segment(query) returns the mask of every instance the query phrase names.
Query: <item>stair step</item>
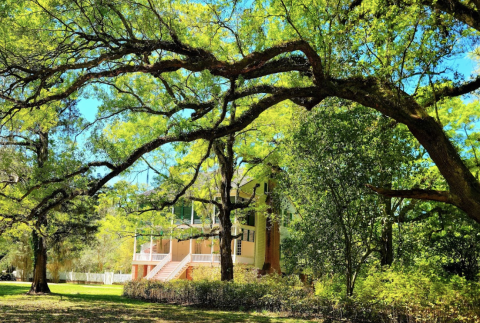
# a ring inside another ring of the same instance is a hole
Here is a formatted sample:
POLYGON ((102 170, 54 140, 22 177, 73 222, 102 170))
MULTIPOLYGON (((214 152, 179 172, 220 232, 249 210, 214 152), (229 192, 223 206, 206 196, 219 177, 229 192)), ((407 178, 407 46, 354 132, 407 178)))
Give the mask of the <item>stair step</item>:
POLYGON ((171 274, 178 266, 180 263, 180 261, 173 261, 166 264, 152 279, 162 281, 166 281, 167 279, 171 274))

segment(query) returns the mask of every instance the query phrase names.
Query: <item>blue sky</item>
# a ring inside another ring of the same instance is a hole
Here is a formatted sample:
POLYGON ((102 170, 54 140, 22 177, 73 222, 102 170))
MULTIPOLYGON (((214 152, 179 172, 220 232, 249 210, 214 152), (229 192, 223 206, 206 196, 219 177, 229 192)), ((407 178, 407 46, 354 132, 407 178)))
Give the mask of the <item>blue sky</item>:
MULTIPOLYGON (((81 99, 78 104, 78 107, 81 113, 88 121, 93 122, 95 119, 98 111, 98 107, 101 105, 101 101, 96 99, 88 98, 90 99, 81 99)), ((125 178, 118 176, 107 183, 112 184, 122 180, 126 180, 133 184, 147 184, 147 172, 143 172, 136 176, 130 176, 125 178)), ((99 173, 103 174, 108 170, 106 169, 99 168, 95 170, 99 173)), ((151 183, 152 176, 152 172, 150 172, 149 177, 149 182, 151 183)), ((81 141, 83 139, 78 139, 81 141)))

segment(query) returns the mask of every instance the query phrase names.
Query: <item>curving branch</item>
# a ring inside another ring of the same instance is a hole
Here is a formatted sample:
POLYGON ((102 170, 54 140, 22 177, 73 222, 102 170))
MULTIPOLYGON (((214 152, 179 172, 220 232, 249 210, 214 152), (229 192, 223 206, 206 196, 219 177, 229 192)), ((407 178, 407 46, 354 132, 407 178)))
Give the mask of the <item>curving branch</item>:
POLYGON ((441 100, 442 98, 449 97, 457 97, 463 95, 468 94, 480 88, 480 75, 475 78, 475 79, 465 83, 458 86, 452 86, 443 88, 437 91, 435 91, 435 95, 424 103, 426 107, 430 106, 441 100))
POLYGON ((477 30, 480 31, 480 8, 477 0, 476 5, 476 10, 471 6, 465 4, 458 0, 425 0, 421 2, 425 5, 438 9, 451 15, 460 21, 477 30))
POLYGON ((388 197, 410 198, 414 199, 423 200, 435 201, 442 202, 450 204, 455 204, 456 202, 454 197, 449 191, 427 190, 420 189, 402 190, 394 190, 379 188, 368 184, 365 186, 378 194, 388 197))

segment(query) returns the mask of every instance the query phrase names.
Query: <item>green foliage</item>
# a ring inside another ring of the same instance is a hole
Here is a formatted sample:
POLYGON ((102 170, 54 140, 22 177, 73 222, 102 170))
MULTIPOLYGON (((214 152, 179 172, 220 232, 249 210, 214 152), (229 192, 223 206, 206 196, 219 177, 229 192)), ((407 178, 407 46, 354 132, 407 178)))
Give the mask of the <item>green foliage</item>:
POLYGON ((190 304, 210 308, 253 310, 261 311, 263 310, 288 312, 299 315, 308 315, 318 313, 320 304, 315 304, 311 291, 300 283, 298 279, 290 278, 283 278, 276 276, 263 278, 254 283, 211 281, 206 280, 194 281, 179 280, 164 283, 152 281, 134 281, 126 283, 124 289, 124 295, 133 298, 143 299, 158 302, 173 302, 183 304, 190 304))
POLYGON ((295 316, 319 316, 328 320, 346 318, 370 322, 397 322, 401 320, 412 322, 477 322, 480 317, 479 305, 480 299, 479 284, 468 282, 463 278, 455 276, 448 280, 443 280, 437 277, 424 275, 420 272, 404 272, 391 269, 379 271, 373 266, 366 276, 359 280, 355 294, 351 297, 345 297, 342 278, 335 276, 323 279, 314 283, 315 290, 303 285, 296 276, 282 278, 276 275, 265 276, 254 282, 226 282, 205 280, 193 281, 180 280, 163 283, 154 281, 140 280, 129 282, 124 286, 124 295, 131 298, 147 300, 153 302, 187 304, 207 308, 285 312, 295 316))
MULTIPOLYGON (((192 281, 220 281, 220 267, 216 266, 197 266, 193 268, 192 277, 192 281)), ((258 269, 250 265, 246 265, 236 264, 234 267, 234 282, 239 283, 252 283, 257 281, 258 269)))
POLYGON ((392 315, 396 312, 414 321, 461 322, 476 322, 480 317, 480 284, 476 282, 469 282, 464 278, 454 275, 450 279, 446 279, 419 271, 404 271, 392 268, 386 268, 382 270, 372 267, 365 277, 358 284, 355 296, 355 301, 392 315))
POLYGON ((287 171, 279 178, 279 194, 289 196, 300 216, 294 225, 290 227, 289 234, 283 241, 283 252, 285 264, 289 273, 300 264, 317 277, 334 272, 343 272, 346 280, 347 290, 351 293, 355 284, 355 278, 359 273, 363 264, 371 259, 378 246, 382 229, 382 222, 394 221, 385 200, 370 191, 364 186, 368 184, 378 187, 389 186, 399 188, 405 184, 405 177, 415 172, 416 166, 411 155, 411 148, 405 139, 401 129, 394 129, 387 118, 369 111, 364 108, 332 100, 313 113, 299 116, 294 123, 294 128, 284 147, 284 164, 287 171))

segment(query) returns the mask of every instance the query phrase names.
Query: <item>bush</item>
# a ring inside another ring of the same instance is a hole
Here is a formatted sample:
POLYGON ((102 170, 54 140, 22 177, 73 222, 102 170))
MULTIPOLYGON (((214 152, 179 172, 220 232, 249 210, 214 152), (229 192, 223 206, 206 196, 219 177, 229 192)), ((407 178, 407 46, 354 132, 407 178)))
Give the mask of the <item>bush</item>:
POLYGON ((314 315, 320 313, 320 305, 310 289, 304 287, 297 278, 283 278, 277 275, 272 275, 249 283, 241 282, 227 282, 203 280, 195 281, 179 280, 167 282, 149 281, 144 280, 127 282, 124 287, 124 296, 157 302, 169 302, 188 305, 195 305, 203 307, 236 310, 246 310, 286 312, 296 315, 314 315))
MULTIPOLYGON (((257 281, 258 271, 254 266, 238 264, 234 266, 234 281, 237 283, 251 283, 257 281)), ((208 281, 219 281, 221 276, 220 270, 220 266, 197 266, 193 268, 192 279, 195 281, 207 280, 208 281)))
MULTIPOLYGON (((445 281, 419 273, 407 273, 391 270, 385 270, 381 272, 371 272, 357 283, 354 297, 346 297, 341 277, 335 276, 323 279, 315 283, 315 291, 309 287, 305 287, 296 276, 281 277, 277 275, 270 275, 259 278, 251 278, 252 269, 245 267, 239 271, 245 273, 233 282, 222 282, 217 280, 199 279, 195 281, 179 280, 164 283, 156 281, 139 280, 128 282, 124 288, 124 296, 156 302, 173 303, 211 308, 234 310, 248 310, 282 312, 295 316, 321 316, 326 322, 341 320, 358 322, 478 322, 480 315, 480 284, 468 282, 457 276, 445 281)), ((208 270, 198 271, 209 277, 208 270)))
POLYGON ((384 271, 370 272, 357 286, 355 294, 355 300, 364 306, 391 317, 400 316, 414 322, 478 322, 480 318, 480 284, 467 281, 463 278, 455 275, 447 279, 441 278, 434 275, 427 275, 419 271, 407 272, 391 269, 382 270, 384 271))

